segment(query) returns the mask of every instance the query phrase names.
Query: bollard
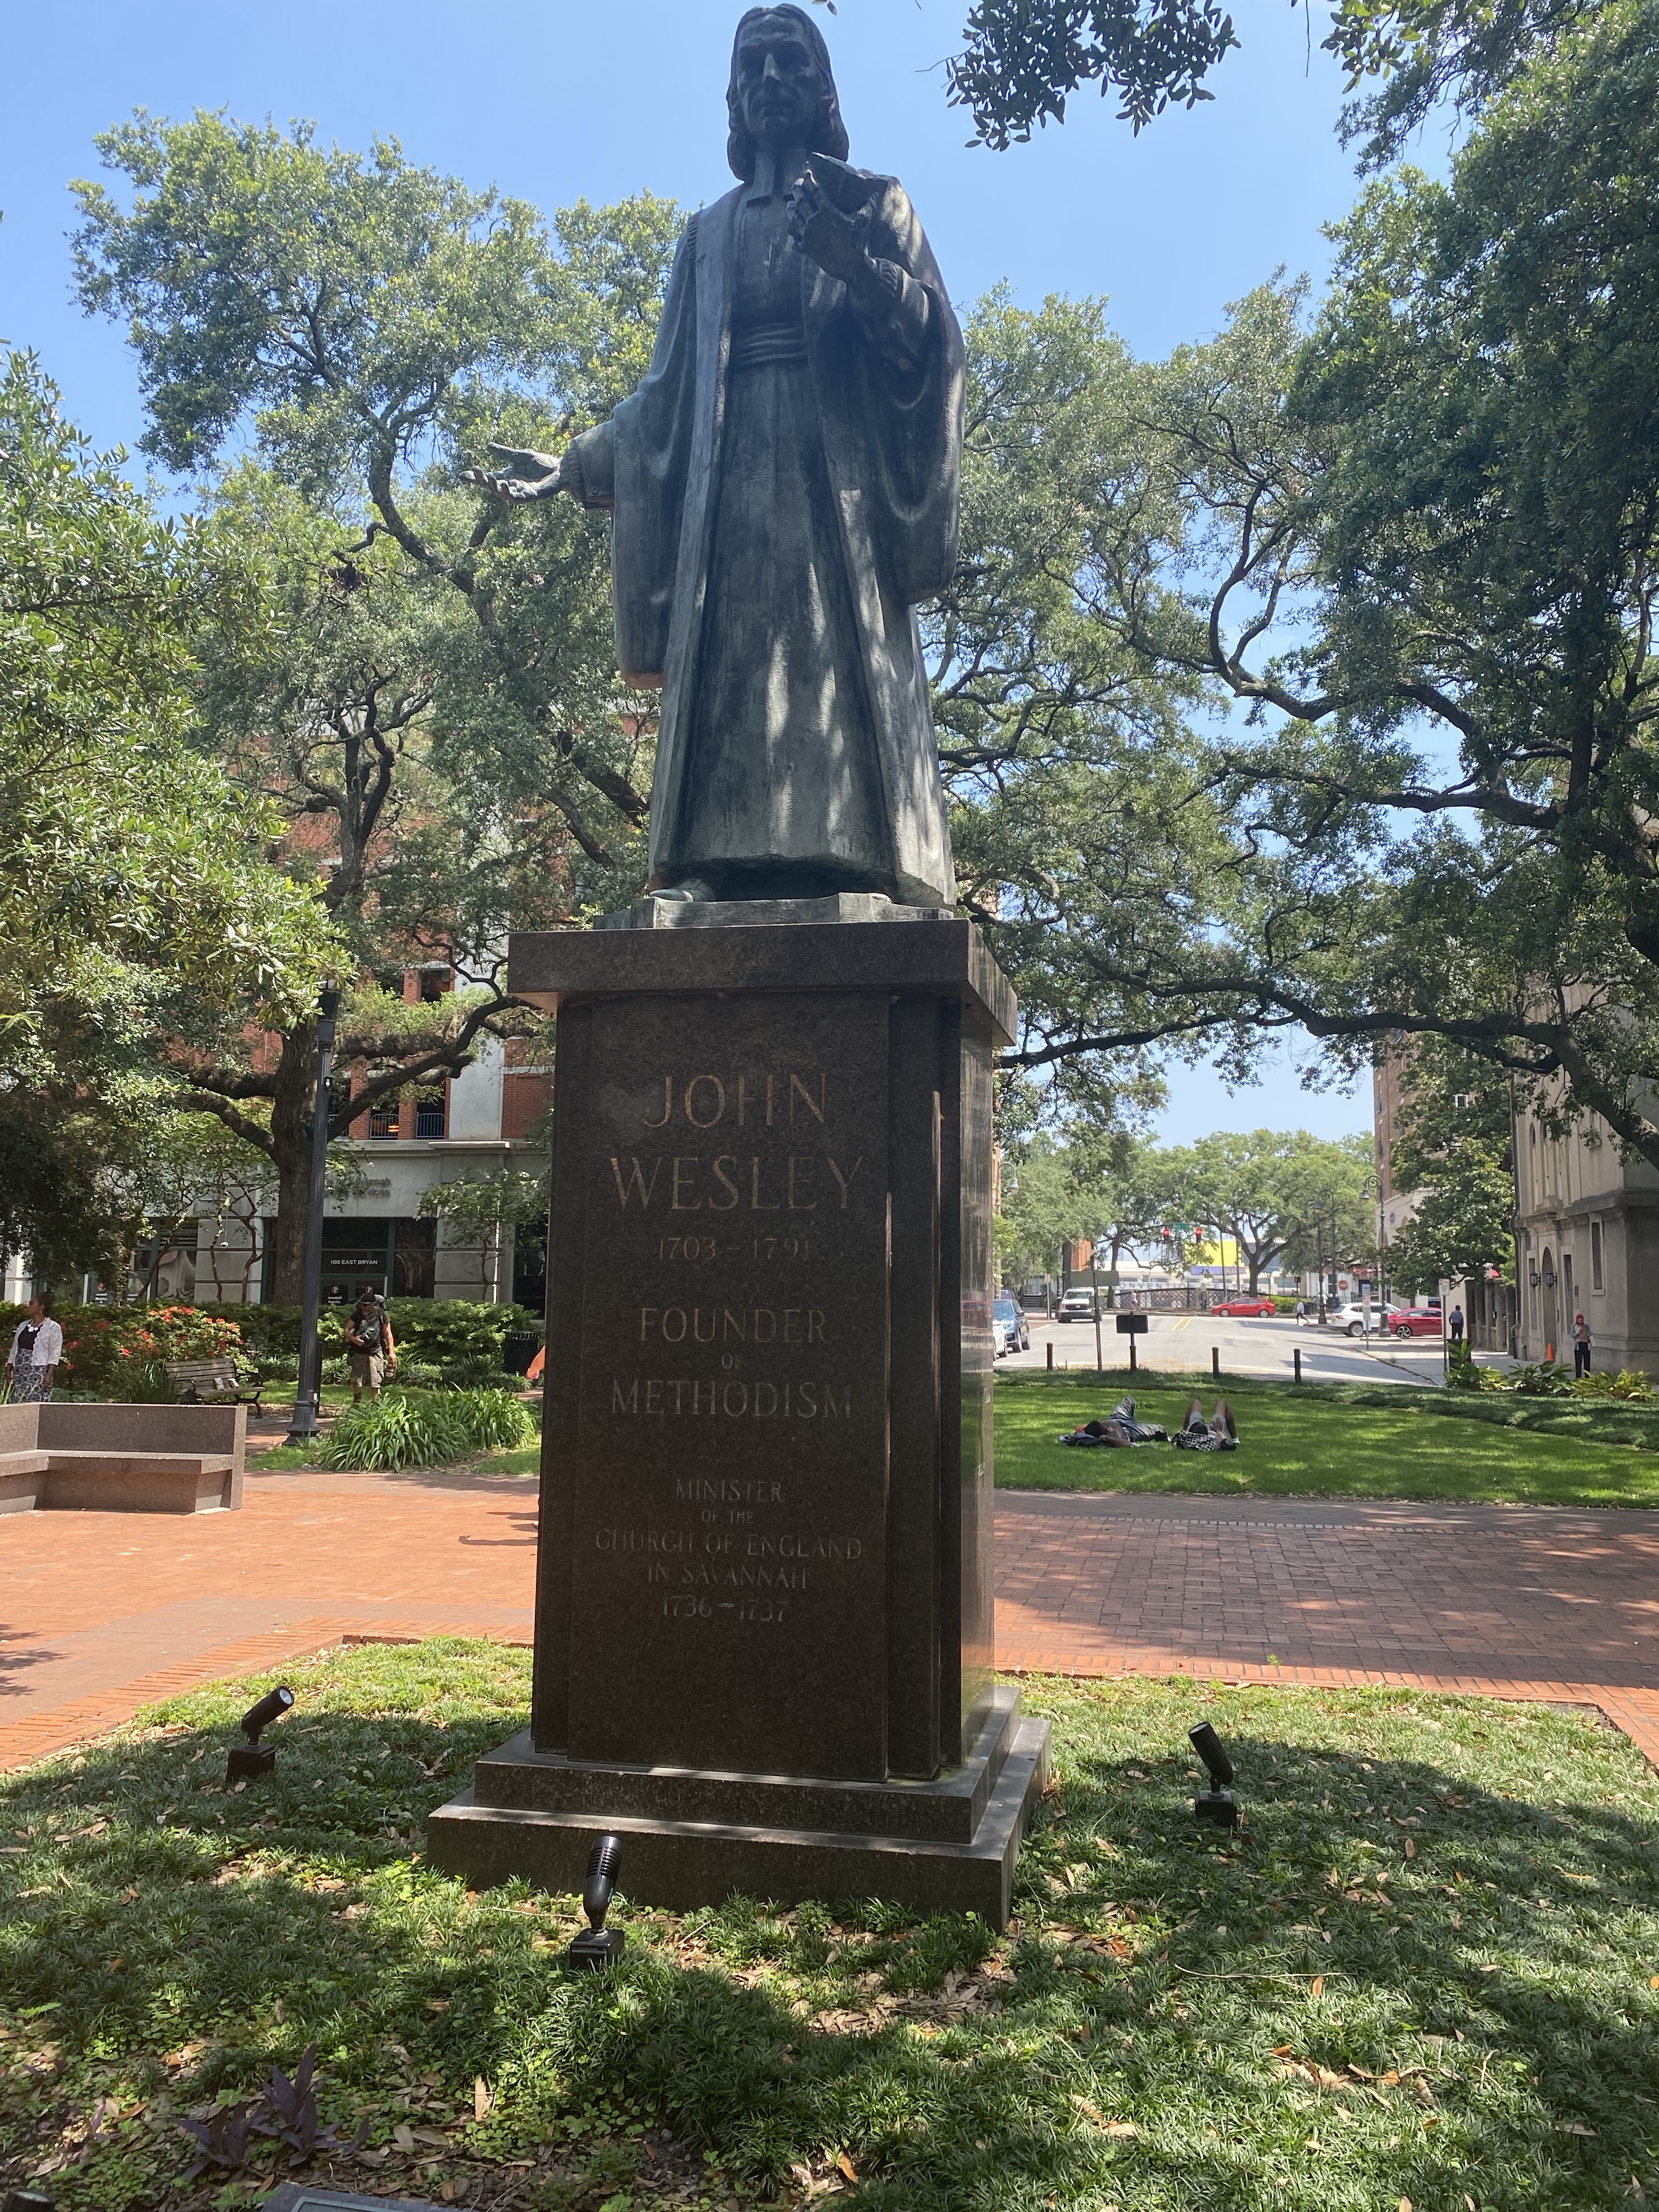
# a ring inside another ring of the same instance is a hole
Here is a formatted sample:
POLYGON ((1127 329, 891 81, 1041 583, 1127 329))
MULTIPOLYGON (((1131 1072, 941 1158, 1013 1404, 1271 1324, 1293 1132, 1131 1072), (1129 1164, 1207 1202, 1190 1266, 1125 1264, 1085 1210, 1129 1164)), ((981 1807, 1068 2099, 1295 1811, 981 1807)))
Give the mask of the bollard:
POLYGON ((1220 1374, 1218 1347, 1212 1346, 1212 1376, 1218 1380, 1220 1374))
POLYGON ((1046 1347, 1047 1358, 1047 1367, 1049 1371, 1053 1370, 1054 1363, 1054 1344, 1052 1339, 1048 1341, 1046 1347))
POLYGON ((1294 1380, 1299 1383, 1302 1380, 1302 1354, 1301 1348, 1299 1345, 1294 1347, 1293 1358, 1294 1370, 1294 1380))

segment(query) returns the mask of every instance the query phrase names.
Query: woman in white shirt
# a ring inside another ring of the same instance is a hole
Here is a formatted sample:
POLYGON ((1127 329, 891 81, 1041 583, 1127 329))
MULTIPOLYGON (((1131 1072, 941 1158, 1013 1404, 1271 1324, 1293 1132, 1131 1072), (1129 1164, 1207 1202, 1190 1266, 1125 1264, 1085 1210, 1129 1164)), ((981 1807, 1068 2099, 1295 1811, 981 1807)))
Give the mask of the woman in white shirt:
POLYGON ((27 1319, 15 1329, 5 1368, 13 1402, 46 1402, 51 1400, 54 1370, 63 1353, 62 1328, 52 1316, 51 1293, 39 1293, 29 1300, 27 1319))

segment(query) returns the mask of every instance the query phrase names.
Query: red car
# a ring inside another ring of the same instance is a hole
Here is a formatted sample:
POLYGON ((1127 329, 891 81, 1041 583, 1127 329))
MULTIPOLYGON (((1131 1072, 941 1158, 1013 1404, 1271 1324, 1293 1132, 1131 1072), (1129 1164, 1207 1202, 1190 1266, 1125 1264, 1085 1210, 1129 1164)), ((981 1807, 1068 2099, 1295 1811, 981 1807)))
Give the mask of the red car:
POLYGON ((1392 1311, 1389 1317, 1389 1326, 1395 1336, 1401 1339, 1425 1335, 1439 1336, 1442 1333, 1442 1316, 1437 1308, 1413 1308, 1392 1311))
POLYGON ((1267 1297, 1236 1297, 1209 1310, 1215 1316, 1236 1317, 1262 1317, 1273 1316, 1277 1310, 1273 1300, 1267 1297))

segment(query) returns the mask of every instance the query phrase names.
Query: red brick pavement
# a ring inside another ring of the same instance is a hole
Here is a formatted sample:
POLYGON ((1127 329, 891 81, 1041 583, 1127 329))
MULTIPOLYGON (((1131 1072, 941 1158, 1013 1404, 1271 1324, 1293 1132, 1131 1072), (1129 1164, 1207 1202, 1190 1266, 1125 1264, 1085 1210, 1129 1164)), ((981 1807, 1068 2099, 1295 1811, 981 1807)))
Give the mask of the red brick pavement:
MULTIPOLYGON (((1139 1673, 1343 1684, 1380 1681, 1599 1705, 1659 1763, 1659 1514, 1510 1508, 1000 1492, 998 1501, 998 1660, 1005 1672, 1139 1673)), ((527 1642, 532 1617, 535 1485, 526 1480, 421 1474, 391 1475, 251 1474, 242 1513, 190 1517, 47 1513, 0 1516, 0 1770, 118 1725, 140 1705, 204 1679, 276 1669, 296 1656, 344 1641, 460 1633, 527 1642)))

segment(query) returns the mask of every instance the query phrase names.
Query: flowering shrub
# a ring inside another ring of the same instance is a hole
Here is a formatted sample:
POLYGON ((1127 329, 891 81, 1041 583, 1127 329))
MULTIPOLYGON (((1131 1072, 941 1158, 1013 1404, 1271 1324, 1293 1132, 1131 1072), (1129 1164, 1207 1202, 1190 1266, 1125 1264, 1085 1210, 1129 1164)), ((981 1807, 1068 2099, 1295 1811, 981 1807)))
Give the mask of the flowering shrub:
MULTIPOLYGON (((55 1386, 62 1391, 117 1399, 156 1396, 166 1386, 161 1370, 164 1362, 228 1355, 240 1363, 245 1352, 238 1323, 185 1305, 110 1307, 82 1306, 59 1303, 54 1311, 64 1329, 64 1349, 55 1386)), ((0 1320, 8 1338, 23 1310, 18 1308, 10 1321, 0 1320)))

